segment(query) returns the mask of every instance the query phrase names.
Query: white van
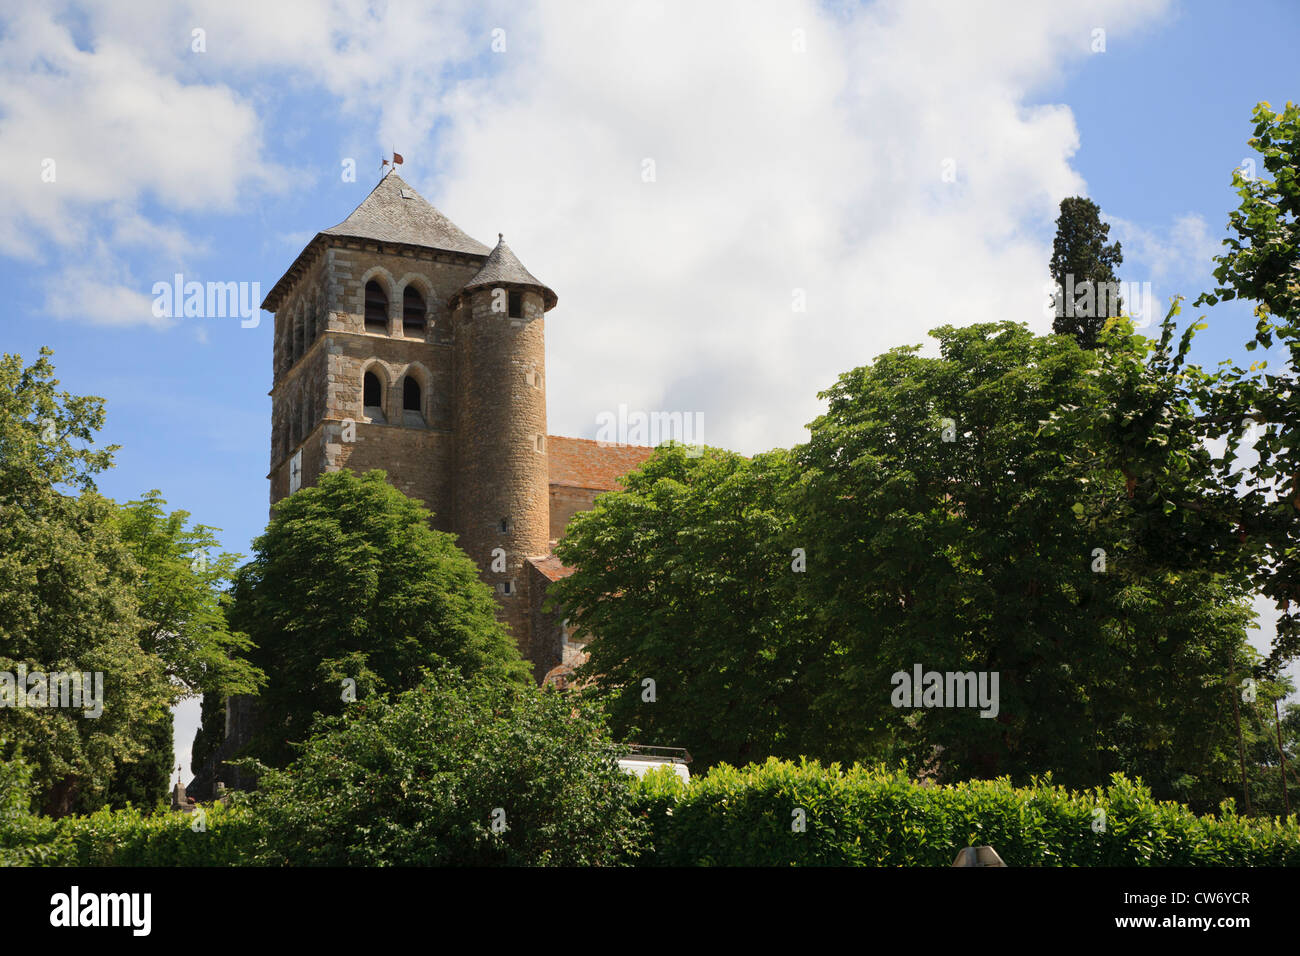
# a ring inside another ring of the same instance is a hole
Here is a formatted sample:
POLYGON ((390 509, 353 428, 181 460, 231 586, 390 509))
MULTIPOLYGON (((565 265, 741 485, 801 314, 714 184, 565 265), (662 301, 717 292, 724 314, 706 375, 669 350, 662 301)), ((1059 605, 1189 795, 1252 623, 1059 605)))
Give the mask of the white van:
POLYGON ((689 782, 690 777, 687 765, 692 759, 688 751, 683 748, 672 748, 637 745, 631 745, 629 753, 617 761, 620 768, 639 777, 643 776, 648 769, 664 766, 671 766, 676 774, 684 783, 689 782))

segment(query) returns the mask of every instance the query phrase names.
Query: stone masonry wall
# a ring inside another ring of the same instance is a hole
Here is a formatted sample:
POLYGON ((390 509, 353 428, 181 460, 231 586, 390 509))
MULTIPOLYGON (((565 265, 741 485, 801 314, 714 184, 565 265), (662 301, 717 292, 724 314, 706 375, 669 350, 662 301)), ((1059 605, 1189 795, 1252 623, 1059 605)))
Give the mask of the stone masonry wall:
POLYGON ((592 510, 595 498, 604 492, 598 490, 556 485, 549 488, 549 536, 551 541, 557 541, 563 537, 569 520, 578 512, 592 510))

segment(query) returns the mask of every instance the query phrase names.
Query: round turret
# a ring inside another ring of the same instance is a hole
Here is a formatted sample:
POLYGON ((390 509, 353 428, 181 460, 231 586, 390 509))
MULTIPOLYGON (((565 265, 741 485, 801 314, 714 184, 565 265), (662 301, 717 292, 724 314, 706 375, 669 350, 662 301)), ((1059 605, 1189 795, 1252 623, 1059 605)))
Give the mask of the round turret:
MULTIPOLYGON (((456 392, 454 413, 457 465, 456 527, 460 545, 485 571, 484 578, 496 588, 505 619, 517 638, 530 632, 531 598, 526 560, 549 553, 549 483, 546 430, 544 315, 557 302, 556 294, 526 271, 503 241, 499 242, 480 271, 450 301, 455 341, 456 392)), ((526 657, 531 648, 520 646, 526 657)))

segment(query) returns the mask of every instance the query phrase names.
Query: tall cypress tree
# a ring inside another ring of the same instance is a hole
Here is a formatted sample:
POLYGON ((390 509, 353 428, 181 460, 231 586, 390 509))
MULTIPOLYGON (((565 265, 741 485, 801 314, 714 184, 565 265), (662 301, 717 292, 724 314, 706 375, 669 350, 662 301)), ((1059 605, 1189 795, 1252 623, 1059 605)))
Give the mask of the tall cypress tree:
POLYGON ((1085 197, 1070 197, 1061 201, 1050 271, 1058 290, 1054 333, 1073 335, 1082 347, 1090 349, 1096 346, 1097 336, 1109 318, 1120 314, 1121 304, 1118 294, 1118 280, 1114 270, 1123 261, 1119 242, 1107 244, 1109 226, 1101 221, 1098 205, 1085 197))

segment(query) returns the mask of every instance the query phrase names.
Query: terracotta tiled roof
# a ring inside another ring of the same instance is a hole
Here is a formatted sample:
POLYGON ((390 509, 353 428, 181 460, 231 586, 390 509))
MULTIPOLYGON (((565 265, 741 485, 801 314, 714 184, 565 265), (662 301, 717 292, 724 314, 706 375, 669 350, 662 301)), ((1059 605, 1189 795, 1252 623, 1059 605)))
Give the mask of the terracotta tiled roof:
POLYGON ((550 581, 553 582, 571 575, 575 569, 564 565, 553 553, 542 557, 527 558, 528 563, 534 567, 550 581))
POLYGON ((597 441, 548 435, 549 483, 554 486, 564 486, 603 491, 615 490, 621 487, 619 480, 625 474, 636 469, 653 454, 655 449, 643 446, 613 445, 603 446, 597 441))
POLYGON ((549 310, 555 306, 558 300, 556 294, 527 270, 504 241, 500 233, 498 244, 490 253, 483 267, 462 289, 462 293, 477 288, 492 286, 505 286, 512 285, 530 287, 540 291, 544 299, 544 310, 549 310))

